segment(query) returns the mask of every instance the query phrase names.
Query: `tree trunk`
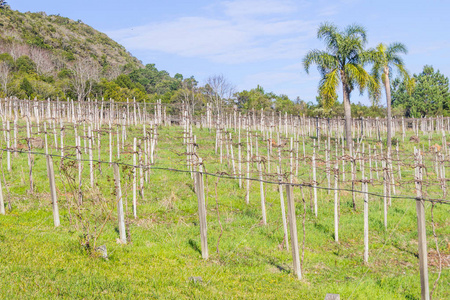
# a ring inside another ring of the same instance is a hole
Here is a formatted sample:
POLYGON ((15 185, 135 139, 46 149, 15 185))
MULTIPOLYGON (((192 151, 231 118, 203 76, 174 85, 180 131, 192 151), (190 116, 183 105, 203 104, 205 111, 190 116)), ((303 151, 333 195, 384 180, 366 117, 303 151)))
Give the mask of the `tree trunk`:
POLYGON ((341 75, 342 80, 343 94, 343 99, 345 118, 345 127, 346 145, 346 149, 350 150, 350 153, 352 153, 352 140, 351 127, 352 123, 351 114, 350 93, 350 90, 346 82, 345 78, 341 75))
POLYGON ((384 81, 386 95, 387 107, 387 149, 388 153, 391 153, 391 122, 392 118, 391 111, 391 94, 390 89, 389 70, 387 66, 384 69, 385 80, 384 81))

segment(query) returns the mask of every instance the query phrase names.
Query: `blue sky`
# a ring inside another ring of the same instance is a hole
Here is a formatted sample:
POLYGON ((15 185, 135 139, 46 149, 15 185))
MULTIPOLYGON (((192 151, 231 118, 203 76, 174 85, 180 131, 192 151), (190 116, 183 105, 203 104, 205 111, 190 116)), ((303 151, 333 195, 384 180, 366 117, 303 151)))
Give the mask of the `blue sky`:
MULTIPOLYGON (((112 38, 125 46, 130 52, 144 63, 155 63, 157 68, 165 70, 171 74, 180 73, 187 77, 192 75, 202 83, 211 75, 222 74, 240 90, 254 88, 259 83, 265 90, 279 94, 286 94, 292 99, 298 97, 307 101, 315 101, 319 75, 314 68, 308 76, 303 69, 301 62, 306 52, 311 49, 324 49, 323 43, 316 38, 317 27, 323 22, 332 22, 341 28, 354 23, 364 26, 368 34, 368 46, 372 47, 379 43, 403 42, 410 52, 404 58, 408 71, 419 74, 425 64, 432 65, 446 75, 450 76, 450 1, 442 0, 384 1, 330 0, 306 1, 274 0, 172 1, 118 1, 112 0, 82 1, 19 1, 9 0, 12 9, 23 11, 44 11, 48 14, 59 14, 75 20, 79 19, 98 30, 105 32, 112 38)), ((352 102, 369 103, 366 95, 360 96, 356 90, 352 95, 352 102)))

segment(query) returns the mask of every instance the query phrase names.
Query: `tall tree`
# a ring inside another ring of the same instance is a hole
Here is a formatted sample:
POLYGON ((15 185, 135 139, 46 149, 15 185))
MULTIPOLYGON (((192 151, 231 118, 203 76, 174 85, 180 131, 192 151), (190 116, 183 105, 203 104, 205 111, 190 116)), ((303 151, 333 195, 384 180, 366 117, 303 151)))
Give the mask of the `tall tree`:
MULTIPOLYGON (((391 72, 394 67, 399 71, 401 76, 407 81, 411 81, 410 76, 404 67, 403 59, 399 55, 400 53, 407 54, 407 50, 404 44, 400 43, 393 43, 387 46, 381 43, 374 49, 370 49, 368 52, 367 59, 373 63, 372 72, 372 76, 377 83, 369 92, 374 99, 379 99, 381 95, 381 85, 379 84, 380 78, 384 86, 387 105, 387 147, 390 153, 391 147, 391 122, 392 118, 391 107, 391 97, 390 80, 391 72)), ((413 86, 409 85, 409 89, 413 86)))
POLYGON ((392 107, 402 107, 406 112, 407 116, 418 118, 425 116, 434 116, 439 115, 450 116, 450 97, 449 78, 443 75, 438 69, 436 72, 432 66, 426 65, 421 73, 417 75, 415 74, 412 79, 416 82, 414 87, 408 87, 409 82, 405 80, 395 79, 392 83, 392 107), (412 88, 412 92, 407 91, 412 88))
POLYGON ((205 90, 207 91, 207 95, 210 101, 213 105, 218 116, 222 112, 222 108, 230 99, 234 93, 235 89, 234 85, 230 82, 222 75, 213 75, 209 77, 206 81, 205 90))
POLYGON ((99 66, 96 62, 86 59, 80 58, 73 63, 70 67, 71 73, 71 82, 78 99, 78 101, 83 100, 89 95, 92 89, 94 82, 98 81, 99 73, 99 66))
POLYGON ((351 115, 350 95, 355 87, 359 87, 361 94, 369 83, 375 84, 371 77, 363 68, 364 46, 367 42, 365 29, 358 25, 351 25, 340 31, 334 24, 324 23, 318 29, 317 37, 325 42, 326 46, 325 51, 315 49, 308 52, 302 61, 306 72, 309 73, 309 69, 312 64, 316 64, 322 77, 319 83, 319 94, 327 107, 331 107, 337 98, 337 91, 340 82, 342 84, 344 109, 345 115, 346 146, 352 153, 352 143, 351 126, 352 122, 351 115))
POLYGON ((4 94, 4 98, 8 96, 8 87, 10 80, 11 82, 11 78, 10 71, 11 73, 11 68, 7 62, 5 61, 0 61, 0 84, 4 94))
MULTIPOLYGON (((188 108, 189 114, 194 117, 196 105, 201 103, 202 96, 200 92, 199 93, 198 83, 192 75, 190 78, 182 79, 181 77, 181 86, 182 86, 178 91, 181 101, 184 101, 188 108)), ((178 75, 175 75, 175 79, 176 77, 178 75)))
POLYGON ((266 109, 270 108, 272 99, 270 95, 266 94, 263 88, 258 84, 257 87, 248 91, 244 90, 240 92, 236 92, 234 96, 236 97, 236 102, 239 108, 247 110, 256 109, 266 109))

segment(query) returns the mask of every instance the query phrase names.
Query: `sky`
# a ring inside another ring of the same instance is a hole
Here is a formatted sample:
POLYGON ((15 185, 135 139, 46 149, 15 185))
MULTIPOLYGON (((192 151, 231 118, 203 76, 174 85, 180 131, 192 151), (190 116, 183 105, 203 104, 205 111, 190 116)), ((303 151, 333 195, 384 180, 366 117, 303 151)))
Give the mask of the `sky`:
MULTIPOLYGON (((189 1, 161 0, 111 1, 101 0, 57 1, 47 0, 35 1, 27 0, 21 1, 9 0, 10 8, 24 12, 44 11, 48 14, 58 14, 76 20, 81 20, 125 46, 130 52, 145 64, 152 63, 160 70, 167 70, 172 76, 179 72, 185 77, 194 76, 202 85, 211 76, 221 74, 239 90, 255 88, 259 84, 268 92, 287 95, 293 100, 299 97, 303 100, 315 102, 320 75, 314 66, 307 75, 302 64, 302 59, 310 49, 325 49, 323 42, 317 39, 317 30, 321 23, 330 22, 341 28, 354 24, 362 25, 367 31, 368 47, 374 47, 381 42, 387 44, 397 41, 405 44, 409 51, 403 58, 407 69, 412 73, 419 74, 425 65, 431 65, 445 75, 450 77, 450 1, 444 0, 377 1, 339 0, 296 1, 288 0, 195 0, 189 1)), ((369 104, 368 96, 355 91, 351 94, 351 102, 369 104)))

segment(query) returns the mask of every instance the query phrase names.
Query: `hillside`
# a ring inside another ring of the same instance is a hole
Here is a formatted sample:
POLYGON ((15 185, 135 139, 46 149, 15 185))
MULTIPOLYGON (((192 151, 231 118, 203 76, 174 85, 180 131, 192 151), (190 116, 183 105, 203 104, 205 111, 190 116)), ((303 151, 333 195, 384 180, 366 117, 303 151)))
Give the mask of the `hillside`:
POLYGON ((13 56, 18 57, 24 54, 28 54, 34 48, 42 49, 47 51, 54 56, 53 59, 58 61, 63 64, 75 60, 80 57, 85 58, 89 57, 100 63, 103 69, 114 68, 119 67, 131 70, 142 66, 141 62, 130 54, 124 47, 111 39, 106 35, 85 24, 80 21, 75 21, 68 18, 57 15, 51 15, 47 16, 45 12, 32 13, 30 12, 23 13, 9 9, 1 11, 0 18, 0 51, 9 53, 13 56))

